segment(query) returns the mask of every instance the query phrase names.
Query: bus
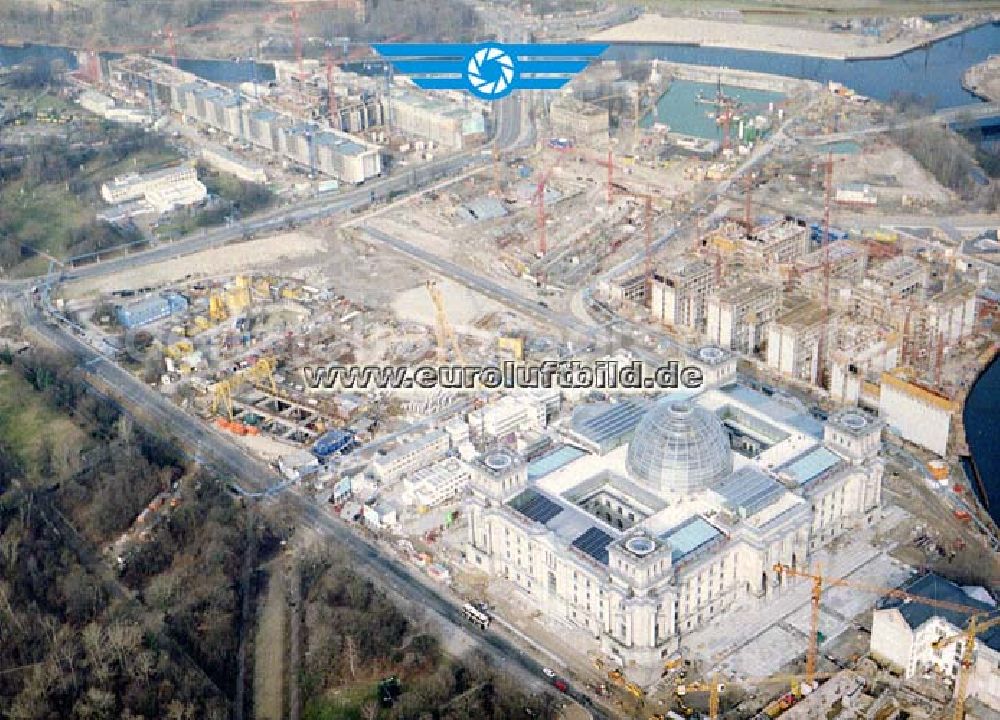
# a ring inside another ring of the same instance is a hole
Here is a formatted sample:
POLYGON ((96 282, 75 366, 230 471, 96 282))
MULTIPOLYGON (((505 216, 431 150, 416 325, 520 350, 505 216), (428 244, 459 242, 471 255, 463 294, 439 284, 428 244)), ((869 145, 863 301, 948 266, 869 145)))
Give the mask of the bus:
POLYGON ((463 613, 467 620, 484 630, 489 627, 491 619, 488 614, 480 610, 467 602, 462 608, 463 613))

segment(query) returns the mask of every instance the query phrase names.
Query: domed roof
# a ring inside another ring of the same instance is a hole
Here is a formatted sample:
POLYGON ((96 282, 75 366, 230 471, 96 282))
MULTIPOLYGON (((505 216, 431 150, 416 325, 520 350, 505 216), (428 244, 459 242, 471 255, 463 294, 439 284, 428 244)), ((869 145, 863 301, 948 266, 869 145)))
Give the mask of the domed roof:
POLYGON ((636 429, 627 453, 627 468, 635 479, 658 494, 684 493, 697 492, 730 475, 733 469, 732 456, 728 435, 720 420, 710 411, 685 401, 666 400, 656 404, 642 419, 636 429))

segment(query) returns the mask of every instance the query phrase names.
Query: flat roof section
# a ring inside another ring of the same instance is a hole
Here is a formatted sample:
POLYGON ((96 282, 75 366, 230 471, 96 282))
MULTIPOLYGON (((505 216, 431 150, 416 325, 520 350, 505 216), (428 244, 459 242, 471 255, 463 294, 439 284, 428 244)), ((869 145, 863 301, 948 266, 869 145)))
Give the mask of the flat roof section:
POLYGON ((596 444, 600 445, 632 432, 644 415, 647 409, 645 406, 631 401, 622 401, 612 405, 607 409, 578 421, 575 417, 572 423, 573 430, 586 439, 596 444))
POLYGON ((842 462, 841 457, 824 447, 818 447, 780 468, 778 472, 789 475, 795 483, 800 486, 807 484, 842 462))
POLYGON ((700 516, 694 516, 685 521, 678 526, 662 534, 659 538, 666 541, 670 544, 672 551, 672 562, 676 563, 722 536, 721 531, 700 516))
POLYGON ((608 545, 614 540, 610 535, 596 527, 590 527, 570 544, 603 564, 607 565, 609 561, 608 545))
POLYGON ((528 464, 527 469, 528 481, 534 481, 545 476, 583 456, 586 452, 578 448, 568 445, 564 445, 545 454, 528 464))
POLYGON ((525 490, 508 502, 508 506, 522 514, 530 520, 543 524, 547 523, 562 512, 563 508, 558 504, 530 488, 525 490))
POLYGON ((717 485, 714 489, 723 497, 723 505, 731 512, 747 516, 751 516, 780 499, 786 490, 773 478, 751 466, 745 466, 717 485))

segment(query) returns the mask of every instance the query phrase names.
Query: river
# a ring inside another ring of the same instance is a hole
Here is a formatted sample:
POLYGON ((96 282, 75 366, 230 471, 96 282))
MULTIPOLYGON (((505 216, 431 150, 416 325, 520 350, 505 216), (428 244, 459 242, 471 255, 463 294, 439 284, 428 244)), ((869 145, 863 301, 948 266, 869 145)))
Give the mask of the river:
POLYGON ((1000 353, 977 379, 968 396, 963 413, 968 445, 986 492, 986 505, 992 518, 1000 525, 1000 448, 998 424, 1000 420, 1000 353))
POLYGON ((821 82, 837 81, 861 94, 883 101, 888 100, 894 92, 912 93, 930 99, 937 108, 954 107, 979 102, 978 98, 964 89, 961 83, 962 74, 969 67, 985 60, 1000 49, 1000 23, 984 24, 938 42, 923 49, 916 49, 892 58, 864 60, 836 60, 758 51, 698 47, 693 45, 617 44, 608 49, 603 57, 609 59, 651 60, 655 58, 680 63, 732 68, 799 78, 821 82))
MULTIPOLYGON (((248 60, 230 60, 178 58, 178 67, 208 80, 220 83, 234 83, 251 81, 255 79, 261 82, 272 81, 275 77, 274 66, 267 62, 255 63, 248 60)), ((71 69, 77 69, 76 51, 70 48, 46 45, 29 45, 22 46, 8 46, 0 45, 0 66, 21 63, 33 58, 40 57, 50 60, 62 60, 71 69)), ((103 57, 119 57, 120 55, 113 53, 102 53, 103 57)), ((158 58, 168 62, 170 58, 158 58)))

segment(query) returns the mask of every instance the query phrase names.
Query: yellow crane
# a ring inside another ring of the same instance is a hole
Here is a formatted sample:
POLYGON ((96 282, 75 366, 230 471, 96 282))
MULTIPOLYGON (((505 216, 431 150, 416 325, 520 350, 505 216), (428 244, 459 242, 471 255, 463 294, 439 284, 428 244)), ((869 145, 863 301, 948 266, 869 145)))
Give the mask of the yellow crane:
POLYGON ((638 699, 642 699, 645 695, 645 691, 637 684, 628 680, 620 670, 616 668, 608 672, 608 677, 611 682, 622 687, 638 699))
MULTIPOLYGON (((682 697, 691 692, 709 692, 709 712, 708 717, 712 720, 718 720, 721 694, 725 692, 726 684, 720 681, 717 675, 708 682, 695 682, 678 684, 674 690, 678 697, 682 697)), ((811 683, 817 678, 830 678, 837 673, 812 673, 813 680, 808 680, 805 674, 786 674, 753 678, 749 678, 738 684, 745 685, 761 685, 769 683, 790 683, 794 693, 797 684, 804 679, 811 683)))
POLYGON ((1000 624, 1000 616, 994 617, 984 622, 980 622, 980 615, 973 615, 969 620, 966 632, 939 639, 931 644, 934 649, 939 650, 954 642, 964 639, 961 658, 956 686, 954 720, 964 720, 964 710, 969 678, 973 667, 976 638, 978 634, 1000 624))
POLYGON ((243 384, 248 381, 258 385, 267 382, 272 393, 277 395, 277 389, 273 374, 276 367, 276 360, 271 357, 262 357, 253 364, 216 383, 213 389, 213 398, 211 408, 213 413, 218 413, 221 408, 226 408, 229 419, 233 419, 232 395, 243 384))
POLYGON ((426 285, 435 308, 437 348, 438 362, 443 364, 447 358, 447 349, 449 342, 455 358, 460 365, 465 366, 466 364, 464 356, 455 334, 447 319, 445 304, 443 296, 435 281, 429 280, 426 285))
POLYGON ((773 565, 773 570, 780 575, 803 578, 811 581, 811 624, 808 648, 806 658, 806 678, 810 683, 816 674, 816 661, 818 653, 818 639, 821 595, 824 588, 840 586, 858 589, 882 596, 887 596, 917 602, 926 605, 955 611, 973 616, 982 615, 984 611, 980 608, 936 600, 906 592, 897 588, 889 588, 861 583, 841 578, 834 578, 823 575, 816 571, 810 572, 779 563, 773 565))
POLYGON ((214 322, 220 322, 226 319, 228 315, 224 298, 220 293, 212 292, 209 297, 209 318, 214 322))

